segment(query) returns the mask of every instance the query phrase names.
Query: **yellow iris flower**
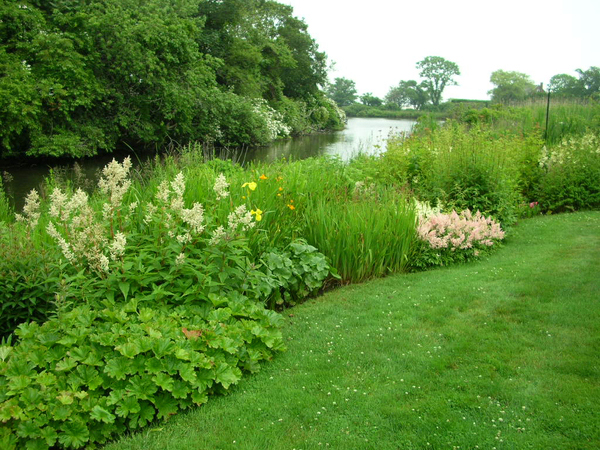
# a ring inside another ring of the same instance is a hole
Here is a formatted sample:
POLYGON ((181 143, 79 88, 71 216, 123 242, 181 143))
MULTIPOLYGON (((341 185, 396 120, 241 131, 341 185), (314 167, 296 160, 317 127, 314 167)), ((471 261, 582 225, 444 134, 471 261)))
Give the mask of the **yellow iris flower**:
POLYGON ((262 215, 263 211, 257 208, 256 210, 251 210, 251 215, 254 215, 256 221, 261 221, 262 219, 262 215))
POLYGON ((268 177, 263 174, 259 177, 261 180, 266 180, 268 177))
POLYGON ((247 182, 242 185, 242 188, 247 187, 252 191, 256 190, 257 184, 256 182, 247 182))

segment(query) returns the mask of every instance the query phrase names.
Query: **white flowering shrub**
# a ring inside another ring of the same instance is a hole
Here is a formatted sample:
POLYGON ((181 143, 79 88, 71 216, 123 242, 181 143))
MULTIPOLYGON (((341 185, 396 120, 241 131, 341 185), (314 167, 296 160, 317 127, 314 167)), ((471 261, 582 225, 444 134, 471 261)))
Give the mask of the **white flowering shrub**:
POLYGON ((283 115, 269 106, 265 99, 253 99, 253 107, 254 111, 263 121, 267 131, 267 137, 268 141, 272 141, 279 137, 285 137, 289 136, 292 130, 284 121, 283 115))
POLYGON ((582 209, 592 209, 600 207, 600 148, 600 137, 590 133, 582 137, 574 137, 563 140, 560 144, 553 147, 544 147, 539 163, 539 167, 542 172, 535 190, 535 201, 539 202, 541 210, 547 212, 553 212, 570 211, 582 209))

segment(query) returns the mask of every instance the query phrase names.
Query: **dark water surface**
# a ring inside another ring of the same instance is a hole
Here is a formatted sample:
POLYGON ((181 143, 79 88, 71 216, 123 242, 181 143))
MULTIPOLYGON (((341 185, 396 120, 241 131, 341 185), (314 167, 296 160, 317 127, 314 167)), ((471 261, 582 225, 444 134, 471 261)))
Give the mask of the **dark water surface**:
MULTIPOLYGON (((409 132, 416 122, 412 120, 400 120, 373 118, 350 118, 344 131, 318 133, 273 143, 267 146, 248 150, 240 158, 240 162, 257 161, 271 162, 284 158, 297 160, 322 155, 335 155, 347 161, 358 153, 379 154, 385 151, 385 142, 390 133, 409 132)), ((77 162, 78 169, 74 170, 74 164, 54 166, 40 164, 36 165, 0 169, 6 191, 14 203, 16 211, 20 211, 23 206, 24 198, 32 188, 40 191, 45 177, 49 175, 51 170, 65 174, 69 178, 80 177, 94 184, 100 170, 115 157, 118 160, 124 159, 124 155, 114 155, 110 154, 81 160, 77 162)), ((154 155, 144 155, 140 159, 151 159, 154 155)), ((138 158, 132 156, 132 163, 138 158)))

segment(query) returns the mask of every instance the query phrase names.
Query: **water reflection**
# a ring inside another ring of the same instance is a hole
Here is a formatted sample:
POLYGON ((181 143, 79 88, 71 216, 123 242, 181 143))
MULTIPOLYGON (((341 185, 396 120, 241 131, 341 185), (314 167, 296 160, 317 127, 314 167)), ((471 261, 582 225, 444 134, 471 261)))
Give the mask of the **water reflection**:
MULTIPOLYGON (((385 142, 390 133, 409 132, 416 122, 411 120, 400 120, 369 118, 349 118, 346 129, 336 132, 324 132, 273 143, 267 146, 248 150, 236 160, 242 163, 252 161, 272 162, 283 158, 296 160, 323 155, 336 155, 346 162, 358 153, 374 155, 385 152, 385 142)), ((81 160, 75 165, 54 167, 38 165, 0 170, 9 174, 4 180, 5 189, 13 201, 17 212, 22 209, 25 197, 30 190, 36 188, 39 192, 45 178, 49 175, 51 170, 58 171, 69 179, 74 180, 78 177, 87 179, 88 183, 95 184, 100 170, 115 157, 119 161, 125 158, 125 154, 115 155, 110 154, 81 160)), ((141 160, 154 157, 149 155, 141 157, 131 155, 134 165, 141 160)), ((81 185, 76 181, 75 185, 81 185)))

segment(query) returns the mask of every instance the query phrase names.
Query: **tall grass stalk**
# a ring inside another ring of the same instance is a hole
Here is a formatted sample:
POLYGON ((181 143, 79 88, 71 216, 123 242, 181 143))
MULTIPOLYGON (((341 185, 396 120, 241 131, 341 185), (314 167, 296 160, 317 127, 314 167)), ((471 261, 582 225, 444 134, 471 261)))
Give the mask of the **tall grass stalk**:
POLYGON ((416 216, 414 210, 406 200, 395 192, 387 190, 377 194, 372 194, 361 198, 349 199, 342 194, 332 199, 317 197, 309 201, 305 214, 306 225, 305 234, 307 241, 316 247, 327 256, 342 278, 342 282, 357 282, 376 277, 384 276, 390 273, 403 271, 407 266, 416 236, 415 231, 416 216))

